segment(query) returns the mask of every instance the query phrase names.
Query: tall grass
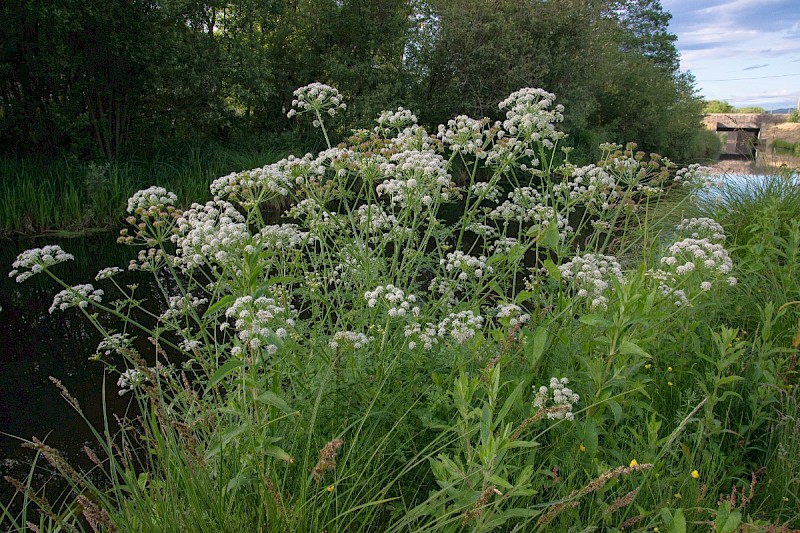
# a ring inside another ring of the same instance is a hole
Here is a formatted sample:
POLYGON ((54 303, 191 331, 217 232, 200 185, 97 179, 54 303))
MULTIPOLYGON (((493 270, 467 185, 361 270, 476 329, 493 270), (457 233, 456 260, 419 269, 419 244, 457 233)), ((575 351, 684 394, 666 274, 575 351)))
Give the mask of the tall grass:
POLYGON ((150 155, 147 159, 132 159, 110 162, 82 162, 66 159, 56 160, 4 157, 0 159, 0 236, 39 234, 55 230, 83 230, 115 227, 121 222, 127 200, 135 191, 152 184, 164 186, 178 194, 180 206, 209 199, 208 186, 214 178, 230 173, 261 166, 276 161, 286 153, 281 149, 247 146, 242 148, 214 146, 206 147, 188 146, 150 155))

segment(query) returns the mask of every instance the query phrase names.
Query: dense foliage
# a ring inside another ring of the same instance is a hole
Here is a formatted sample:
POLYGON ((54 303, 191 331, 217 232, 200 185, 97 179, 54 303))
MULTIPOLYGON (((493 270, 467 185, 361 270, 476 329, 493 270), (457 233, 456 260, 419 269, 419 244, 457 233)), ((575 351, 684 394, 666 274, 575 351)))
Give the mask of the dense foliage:
MULTIPOLYGON (((45 274, 61 285, 50 312, 79 312, 105 335, 93 357, 118 377, 119 394, 130 394, 139 408, 100 429, 86 453, 95 466, 92 472, 78 472, 52 447, 36 439, 25 443, 72 487, 64 506, 53 506, 34 479, 5 479, 16 487, 20 512, 0 504, 0 513, 11 529, 25 531, 554 531, 580 530, 685 532, 691 523, 731 533, 741 528, 783 531, 800 526, 797 357, 800 340, 800 192, 788 175, 745 189, 709 187, 706 170, 696 165, 679 170, 667 159, 606 143, 596 164, 579 166, 562 158, 564 108, 542 89, 521 89, 499 102, 505 120, 493 122, 458 115, 429 134, 407 108, 389 111, 336 147, 217 178, 209 188, 214 200, 180 210, 174 193, 154 185, 127 200, 128 219, 119 241, 141 249, 128 268, 150 272, 160 289, 159 301, 143 301, 115 264, 99 271, 93 282, 70 286, 58 276, 59 264, 73 257, 56 245, 21 252, 10 275, 20 281, 45 274), (291 204, 280 224, 266 222, 263 207, 279 197, 291 204)), ((328 140, 328 126, 347 106, 336 89, 317 83, 295 90, 291 114, 311 121, 328 140)), ((82 416, 81 403, 62 387, 62 394, 82 416)))
POLYGON ((318 79, 328 82, 354 99, 348 120, 332 126, 340 133, 368 123, 385 105, 402 105, 420 112, 421 121, 430 127, 460 113, 497 118, 496 104, 510 92, 524 86, 540 86, 557 93, 573 111, 564 127, 587 158, 597 157, 598 139, 625 142, 636 138, 642 148, 685 161, 698 155, 693 138, 699 131, 700 103, 693 93, 692 78, 679 72, 674 36, 668 32, 669 14, 663 11, 658 0, 549 1, 393 0, 162 0, 44 0, 36 2, 10 0, 0 5, 0 15, 5 22, 0 29, 0 149, 7 153, 70 153, 88 157, 113 157, 171 143, 209 139, 235 141, 243 136, 274 135, 295 127, 284 118, 292 88, 318 79))

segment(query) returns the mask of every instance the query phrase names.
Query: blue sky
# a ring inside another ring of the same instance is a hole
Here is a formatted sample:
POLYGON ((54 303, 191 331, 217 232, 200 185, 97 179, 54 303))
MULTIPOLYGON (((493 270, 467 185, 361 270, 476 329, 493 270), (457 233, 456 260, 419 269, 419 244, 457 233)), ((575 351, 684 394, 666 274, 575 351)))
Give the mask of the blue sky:
POLYGON ((677 46, 681 56, 681 69, 690 71, 695 75, 698 89, 703 98, 724 100, 736 106, 761 105, 767 109, 797 106, 800 95, 800 0, 661 0, 662 8, 673 16, 668 29, 678 37, 677 46))

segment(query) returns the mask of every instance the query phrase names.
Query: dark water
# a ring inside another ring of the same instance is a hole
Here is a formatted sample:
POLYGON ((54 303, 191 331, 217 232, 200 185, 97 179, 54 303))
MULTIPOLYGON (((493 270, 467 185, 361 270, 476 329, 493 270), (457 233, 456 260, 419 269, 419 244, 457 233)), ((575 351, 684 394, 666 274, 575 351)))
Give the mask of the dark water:
MULTIPOLYGON (((7 275, 18 253, 30 248, 57 243, 76 260, 55 265, 52 270, 69 284, 91 283, 106 290, 106 299, 112 298, 110 281, 94 282, 97 271, 106 266, 117 266, 127 270, 116 278, 124 284, 139 283, 142 294, 150 288, 145 274, 128 272, 126 266, 136 251, 116 243, 116 234, 109 232, 76 238, 0 241, 0 384, 0 502, 7 503, 13 495, 13 489, 1 477, 7 474, 22 480, 29 471, 35 453, 21 447, 17 437, 28 440, 34 436, 59 450, 75 465, 89 465, 82 450, 84 445, 94 446, 95 439, 86 424, 62 397, 48 377, 59 378, 78 402, 93 425, 102 429, 104 410, 101 391, 105 385, 109 412, 123 413, 128 407, 129 396, 120 398, 117 393, 116 377, 106 373, 102 364, 88 360, 102 337, 76 308, 48 313, 53 297, 61 288, 45 274, 36 275, 20 284, 7 275)), ((53 476, 45 463, 37 465, 34 487, 49 482, 54 488, 48 494, 58 490, 58 483, 49 481, 53 476)))

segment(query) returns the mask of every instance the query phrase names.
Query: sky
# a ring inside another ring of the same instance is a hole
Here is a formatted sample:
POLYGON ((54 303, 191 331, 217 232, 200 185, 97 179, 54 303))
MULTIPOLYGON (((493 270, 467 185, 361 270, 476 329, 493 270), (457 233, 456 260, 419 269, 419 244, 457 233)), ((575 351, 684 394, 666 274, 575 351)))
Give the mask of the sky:
POLYGON ((678 36, 677 46, 681 57, 681 69, 695 74, 697 91, 707 100, 724 100, 737 107, 759 105, 768 110, 797 106, 800 95, 800 0, 661 0, 663 10, 673 14, 668 30, 678 36))

